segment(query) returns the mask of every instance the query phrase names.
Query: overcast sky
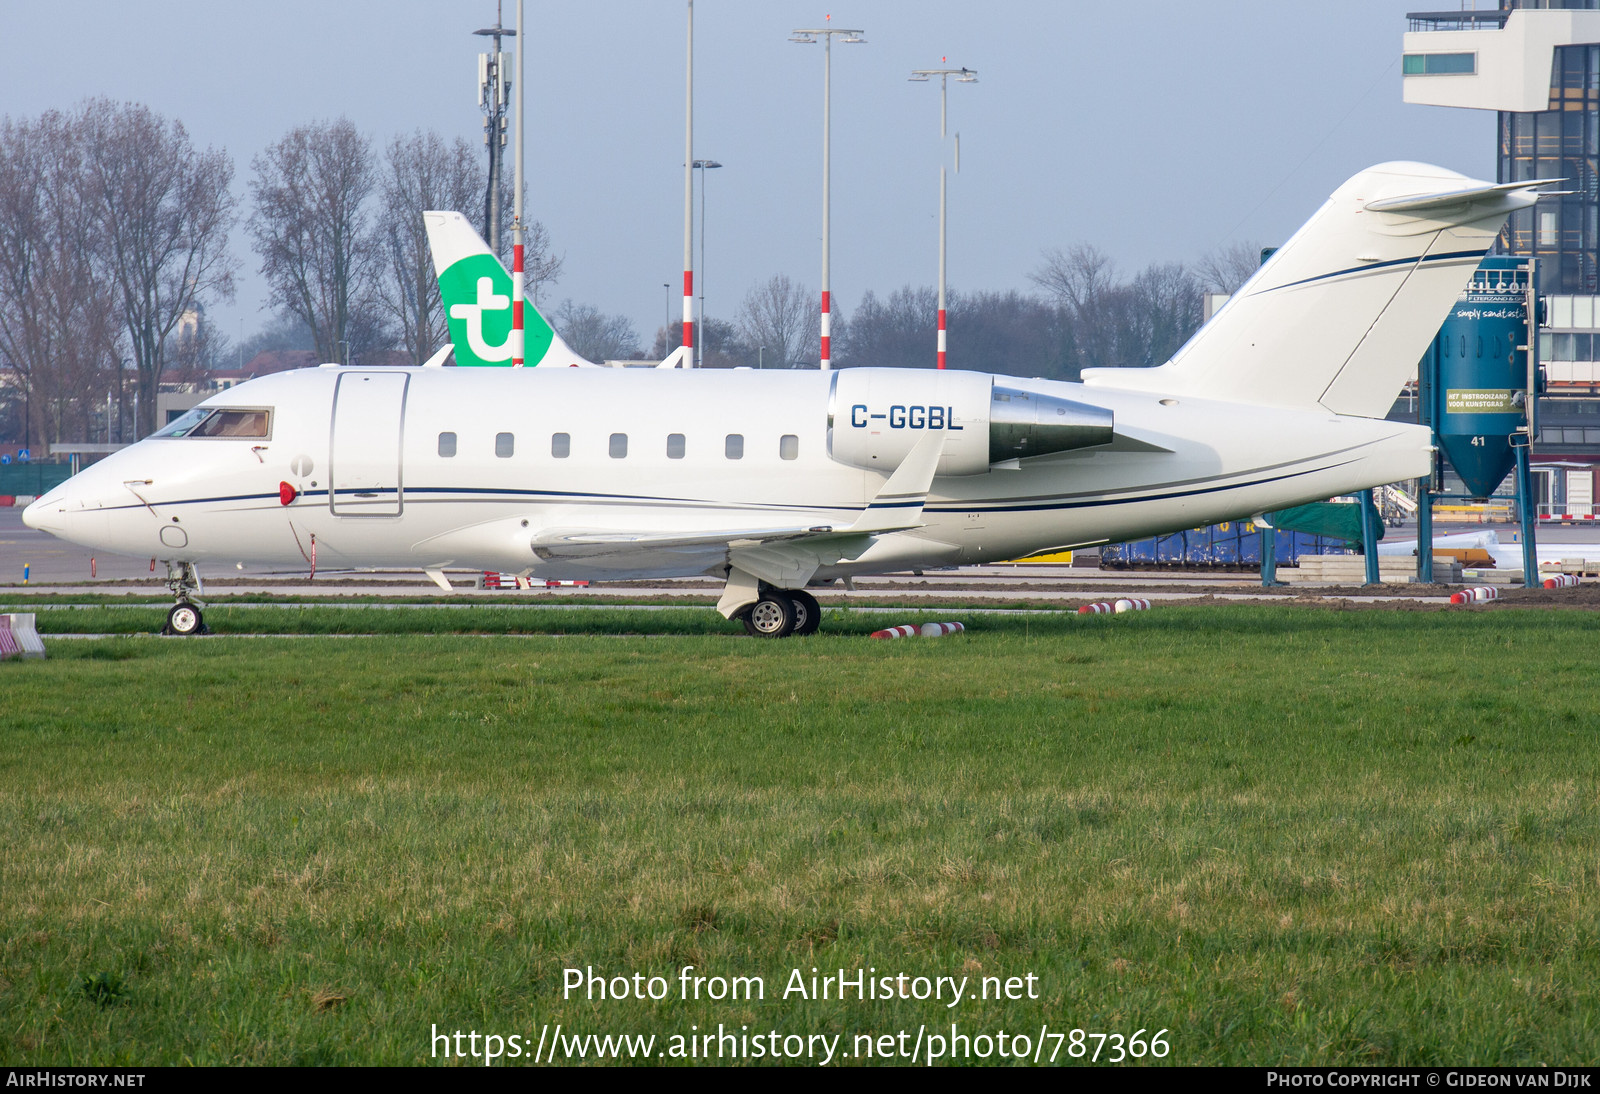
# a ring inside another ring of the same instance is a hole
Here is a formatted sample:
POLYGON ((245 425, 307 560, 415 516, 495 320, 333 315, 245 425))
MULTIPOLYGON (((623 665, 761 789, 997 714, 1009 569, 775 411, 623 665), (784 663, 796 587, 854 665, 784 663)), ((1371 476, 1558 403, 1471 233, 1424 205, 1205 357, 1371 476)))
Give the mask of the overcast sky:
MULTIPOLYGON (((1409 0, 1091 3, 1086 0, 826 0, 699 0, 695 5, 695 155, 726 165, 710 173, 703 282, 710 316, 730 317, 749 286, 783 271, 814 290, 820 281, 823 48, 789 43, 791 28, 832 24, 866 31, 867 44, 834 46, 832 290, 847 315, 867 291, 936 282, 939 85, 907 82, 911 69, 966 65, 981 82, 949 86, 950 126, 961 133, 961 171, 950 183, 949 282, 955 289, 1027 289, 1042 249, 1090 241, 1131 272, 1153 261, 1192 260, 1227 242, 1281 242, 1346 176, 1384 159, 1418 159, 1492 179, 1495 123, 1492 113, 1402 105, 1398 63, 1409 0)), ((297 123, 343 115, 380 140, 419 128, 480 141, 474 29, 494 22, 495 0, 275 0, 271 3, 81 0, 67 8, 9 0, 0 5, 0 112, 27 117, 99 94, 139 102, 183 121, 198 144, 225 148, 237 162, 235 191, 246 199, 251 158, 297 123)), ((683 0, 528 1, 528 201, 567 263, 553 294, 627 315, 648 346, 681 283, 685 12, 683 0)), ((229 338, 252 333, 266 320, 265 289, 243 231, 234 233, 244 272, 237 301, 210 309, 229 338)))

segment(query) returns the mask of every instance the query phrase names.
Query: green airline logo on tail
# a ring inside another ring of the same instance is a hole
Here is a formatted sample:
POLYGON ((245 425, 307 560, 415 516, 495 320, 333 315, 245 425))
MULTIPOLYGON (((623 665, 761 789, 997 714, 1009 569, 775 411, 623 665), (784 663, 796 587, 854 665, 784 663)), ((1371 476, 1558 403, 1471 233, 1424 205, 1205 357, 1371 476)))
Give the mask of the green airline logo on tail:
MULTIPOLYGON (((477 253, 453 263, 438 278, 457 366, 491 366, 509 367, 512 363, 511 329, 512 317, 511 276, 493 255, 477 253)), ((542 361, 553 340, 553 330, 533 306, 525 300, 523 310, 526 366, 535 366, 542 361)))

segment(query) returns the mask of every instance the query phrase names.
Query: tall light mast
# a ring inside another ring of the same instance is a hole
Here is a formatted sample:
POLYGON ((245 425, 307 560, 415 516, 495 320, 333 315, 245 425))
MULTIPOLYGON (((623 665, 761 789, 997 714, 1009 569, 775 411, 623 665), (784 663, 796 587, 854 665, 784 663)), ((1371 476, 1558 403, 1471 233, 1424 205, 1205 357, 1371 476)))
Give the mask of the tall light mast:
POLYGON ((693 291, 693 174, 694 168, 693 143, 693 0, 687 0, 686 122, 684 162, 684 276, 683 299, 683 331, 682 344, 689 351, 686 367, 693 367, 694 330, 693 291))
POLYGON ((824 44, 823 159, 822 267, 821 282, 820 349, 820 369, 831 370, 830 203, 831 46, 834 36, 842 36, 841 41, 848 44, 865 44, 864 30, 830 27, 793 30, 790 41, 800 44, 816 44, 820 37, 824 44))
MULTIPOLYGON (((947 349, 946 314, 947 232, 947 169, 941 152, 940 183, 938 285, 937 320, 937 369, 946 369, 947 349)), ((950 76, 956 76, 960 83, 978 83, 976 71, 963 67, 958 69, 915 70, 909 79, 913 82, 927 82, 932 76, 938 76, 941 83, 940 116, 941 151, 947 134, 947 81, 950 76)), ((957 133, 955 151, 955 169, 959 173, 959 135, 957 133)))
POLYGON ((525 225, 523 213, 524 199, 524 48, 525 36, 523 32, 524 0, 518 0, 515 86, 517 94, 514 155, 512 307, 512 367, 523 367, 525 363, 524 293, 524 259, 525 225))

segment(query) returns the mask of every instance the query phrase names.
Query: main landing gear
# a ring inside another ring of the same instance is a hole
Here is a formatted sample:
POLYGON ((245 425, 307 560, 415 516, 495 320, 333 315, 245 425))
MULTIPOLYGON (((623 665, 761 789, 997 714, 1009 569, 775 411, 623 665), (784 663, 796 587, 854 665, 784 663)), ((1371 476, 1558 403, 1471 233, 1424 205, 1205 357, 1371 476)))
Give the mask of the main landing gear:
POLYGON ((200 578, 193 564, 188 562, 168 563, 167 589, 172 592, 177 602, 168 613, 165 625, 161 633, 165 635, 186 636, 211 633, 204 623, 200 604, 191 597, 201 590, 200 578))
POLYGON ((748 634, 755 637, 774 638, 809 635, 816 632, 821 622, 820 606, 813 596, 803 589, 782 590, 766 588, 762 590, 759 599, 742 613, 741 619, 748 634))

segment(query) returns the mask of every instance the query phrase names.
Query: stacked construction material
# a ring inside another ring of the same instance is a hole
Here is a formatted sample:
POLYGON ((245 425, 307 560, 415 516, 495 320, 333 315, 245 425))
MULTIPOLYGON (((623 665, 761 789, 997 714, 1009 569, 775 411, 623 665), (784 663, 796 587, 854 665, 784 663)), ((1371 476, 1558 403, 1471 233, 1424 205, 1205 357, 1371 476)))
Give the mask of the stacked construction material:
MULTIPOLYGON (((1298 570, 1279 570, 1279 577, 1298 583, 1317 583, 1347 585, 1364 584, 1366 576, 1366 557, 1353 554, 1338 555, 1304 555, 1300 557, 1298 570)), ((1413 555, 1380 555, 1378 557, 1380 582, 1385 583, 1410 583, 1416 580, 1417 558, 1413 555)), ((1461 564, 1457 559, 1448 555, 1435 554, 1434 559, 1434 581, 1441 583, 1458 583, 1461 579, 1461 564)))
POLYGON ((46 657, 46 650, 37 632, 34 612, 33 613, 0 614, 0 661, 15 658, 42 659, 46 657))
POLYGON ((486 589, 519 589, 573 587, 588 587, 590 582, 586 580, 549 580, 537 581, 514 574, 484 571, 482 575, 482 587, 486 589))

